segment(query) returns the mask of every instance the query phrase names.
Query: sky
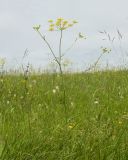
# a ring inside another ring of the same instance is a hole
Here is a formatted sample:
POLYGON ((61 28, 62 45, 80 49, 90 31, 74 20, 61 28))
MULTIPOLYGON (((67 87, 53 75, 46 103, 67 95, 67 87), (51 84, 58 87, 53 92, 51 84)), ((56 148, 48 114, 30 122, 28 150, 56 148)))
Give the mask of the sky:
POLYGON ((57 52, 59 34, 55 32, 49 33, 48 28, 48 19, 57 19, 58 17, 62 17, 68 20, 74 19, 80 22, 75 26, 69 30, 65 31, 63 41, 63 51, 70 46, 80 31, 88 38, 80 41, 66 54, 65 59, 69 59, 76 68, 83 68, 94 63, 98 57, 101 53, 101 46, 111 48, 112 52, 103 56, 100 62, 101 65, 105 65, 116 66, 127 63, 127 53, 128 47, 127 43, 128 33, 128 9, 127 11, 128 1, 126 0, 0 0, 0 57, 6 58, 7 64, 10 68, 19 66, 23 63, 29 63, 36 67, 47 67, 52 60, 53 59, 47 47, 37 34, 33 29, 33 25, 40 24, 41 26, 41 31, 47 38, 50 42, 56 52, 57 52), (109 33, 111 37, 115 37, 113 46, 108 40, 102 40, 107 38, 98 31, 105 31, 109 33), (120 41, 118 37, 117 30, 118 28, 123 37, 120 41), (23 56, 26 49, 28 49, 28 55, 23 61, 23 56))

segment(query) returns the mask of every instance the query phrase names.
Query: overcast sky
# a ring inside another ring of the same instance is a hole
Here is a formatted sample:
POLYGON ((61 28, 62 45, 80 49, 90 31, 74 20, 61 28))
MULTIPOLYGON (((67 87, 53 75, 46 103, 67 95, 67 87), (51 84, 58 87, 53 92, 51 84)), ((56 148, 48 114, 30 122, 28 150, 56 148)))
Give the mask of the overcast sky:
POLYGON ((118 37, 116 32, 117 27, 123 35, 122 43, 120 42, 116 38, 113 51, 108 55, 104 56, 101 63, 108 63, 111 65, 120 65, 123 60, 127 58, 128 28, 128 0, 0 0, 0 57, 5 57, 10 67, 11 66, 22 63, 21 61, 26 47, 29 51, 29 56, 25 59, 37 67, 40 66, 46 66, 50 60, 49 51, 45 45, 37 34, 33 29, 33 25, 38 24, 42 25, 41 31, 47 36, 55 50, 57 50, 58 41, 57 40, 57 33, 49 33, 47 30, 47 19, 55 19, 59 17, 62 17, 66 19, 76 19, 79 23, 71 29, 65 32, 64 40, 63 41, 64 49, 70 45, 75 38, 78 33, 81 32, 87 35, 87 40, 79 42, 66 56, 78 67, 93 63, 100 53, 100 46, 111 47, 107 41, 103 41, 104 36, 97 32, 105 30, 112 36, 118 37), (121 44, 122 46, 123 49, 121 49, 121 44))

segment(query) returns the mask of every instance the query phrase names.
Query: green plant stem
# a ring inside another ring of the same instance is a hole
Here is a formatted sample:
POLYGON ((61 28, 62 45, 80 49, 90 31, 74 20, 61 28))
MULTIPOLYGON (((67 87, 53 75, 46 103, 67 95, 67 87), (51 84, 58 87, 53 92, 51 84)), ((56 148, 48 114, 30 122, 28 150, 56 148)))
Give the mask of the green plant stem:
POLYGON ((61 61, 62 61, 62 42, 63 34, 63 30, 60 31, 60 36, 59 49, 59 69, 61 74, 63 74, 61 61))
POLYGON ((100 55, 95 62, 94 65, 93 65, 84 71, 87 71, 85 72, 92 70, 90 69, 95 69, 97 65, 102 57, 104 53, 101 53, 100 55))
POLYGON ((45 38, 45 36, 43 36, 39 30, 37 32, 47 45, 51 52, 54 58, 58 65, 60 65, 60 63, 57 58, 54 52, 49 43, 45 38))
POLYGON ((63 35, 63 31, 61 29, 60 33, 60 37, 59 48, 59 59, 61 63, 61 59, 62 57, 61 58, 62 50, 62 41, 63 35))
POLYGON ((70 47, 69 47, 63 52, 62 57, 69 51, 71 50, 78 40, 78 38, 76 38, 73 43, 72 43, 70 47))

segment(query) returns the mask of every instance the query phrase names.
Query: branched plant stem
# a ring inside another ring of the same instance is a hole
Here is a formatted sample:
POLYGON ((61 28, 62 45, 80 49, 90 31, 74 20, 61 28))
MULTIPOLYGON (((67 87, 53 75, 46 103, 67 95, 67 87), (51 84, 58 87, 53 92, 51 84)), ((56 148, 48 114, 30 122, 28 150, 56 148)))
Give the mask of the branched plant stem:
POLYGON ((102 57, 104 53, 101 53, 99 57, 97 59, 94 64, 85 70, 85 72, 89 71, 96 68, 97 65, 102 57))
POLYGON ((78 38, 76 38, 73 43, 72 43, 70 47, 69 47, 63 52, 62 57, 65 56, 66 53, 71 50, 78 40, 78 38))
POLYGON ((48 41, 46 40, 44 35, 42 35, 42 34, 38 29, 37 32, 40 36, 41 38, 46 44, 50 50, 54 58, 54 59, 58 65, 59 67, 60 72, 62 75, 62 68, 60 60, 60 58, 58 59, 53 50, 48 41))

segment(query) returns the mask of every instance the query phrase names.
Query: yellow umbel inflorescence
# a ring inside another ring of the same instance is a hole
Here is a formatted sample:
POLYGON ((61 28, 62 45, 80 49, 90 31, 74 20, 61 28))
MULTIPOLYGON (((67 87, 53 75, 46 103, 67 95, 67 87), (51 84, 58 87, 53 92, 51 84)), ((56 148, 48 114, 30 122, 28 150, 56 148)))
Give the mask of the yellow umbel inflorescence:
MULTIPOLYGON (((55 21, 51 19, 49 21, 48 19, 49 26, 48 30, 51 31, 57 31, 62 30, 60 31, 65 30, 69 28, 72 27, 76 24, 79 23, 75 20, 71 20, 69 21, 62 18, 57 18, 55 21)), ((41 27, 41 25, 37 25, 33 27, 34 30, 39 31, 41 27)))
POLYGON ((51 20, 51 19, 47 21, 50 23, 49 26, 49 31, 52 31, 57 30, 55 31, 60 30, 65 30, 71 27, 73 27, 74 24, 79 23, 75 20, 73 20, 69 21, 62 18, 57 18, 56 21, 51 20))

